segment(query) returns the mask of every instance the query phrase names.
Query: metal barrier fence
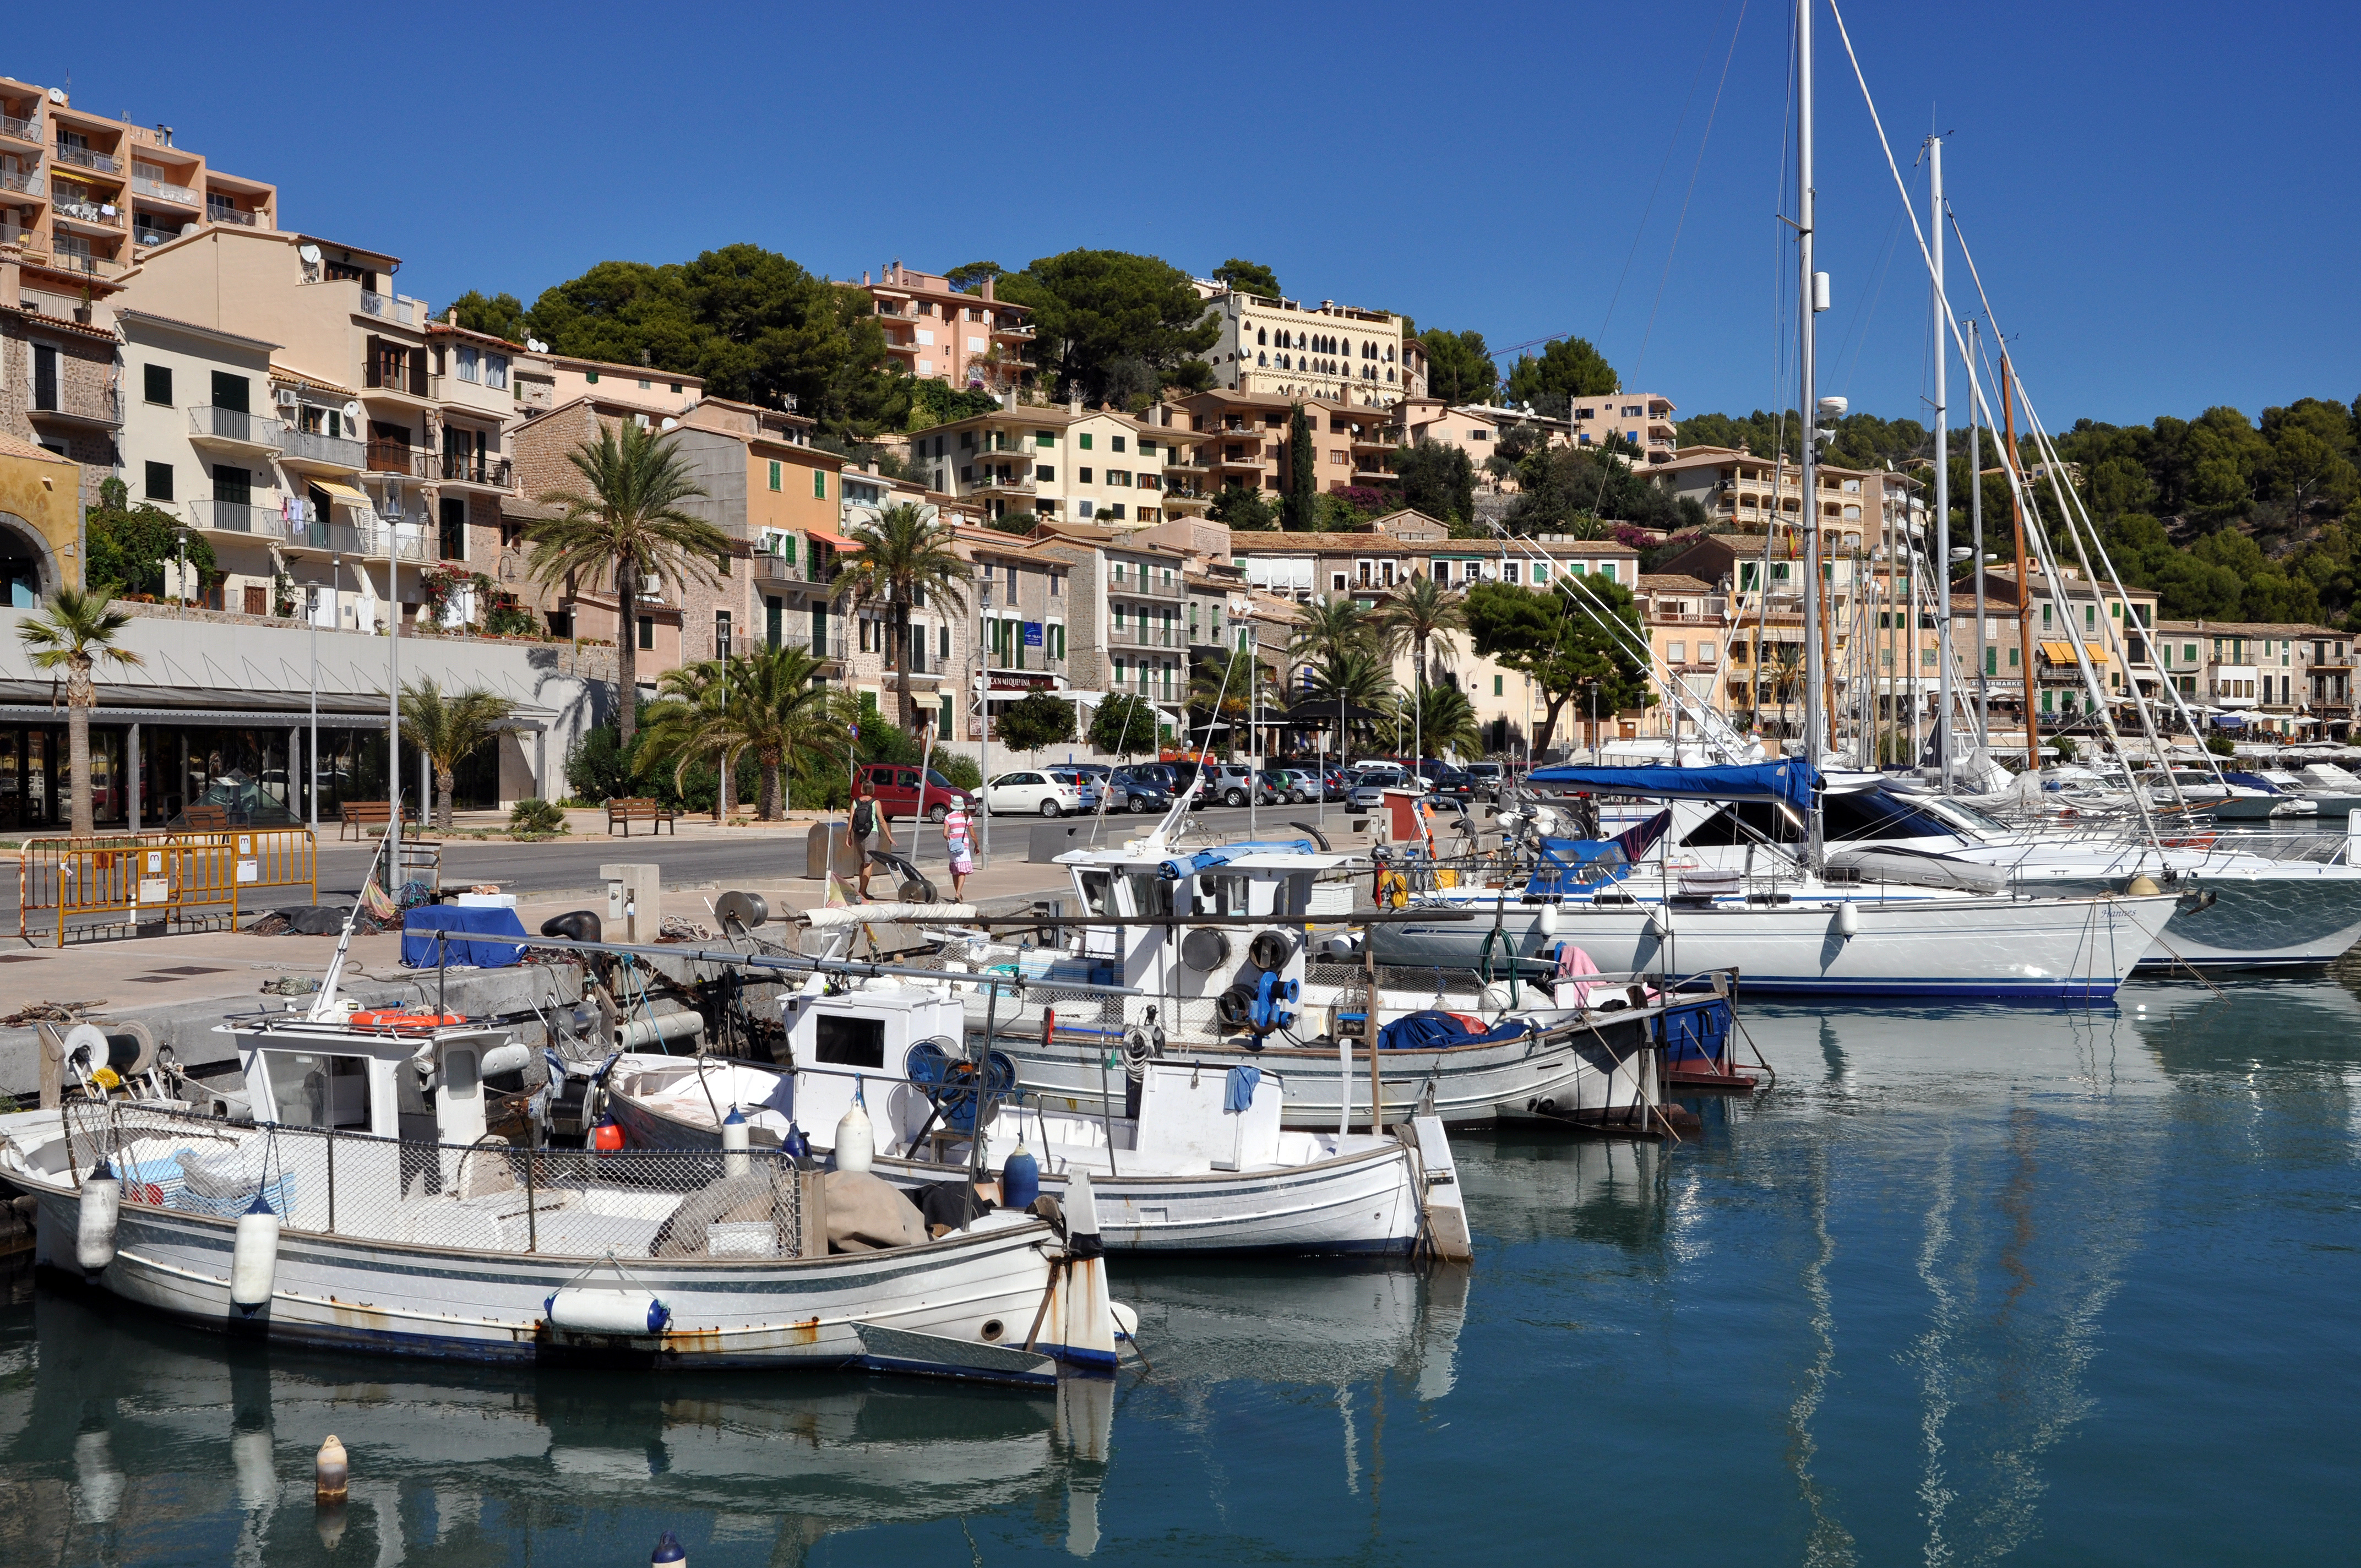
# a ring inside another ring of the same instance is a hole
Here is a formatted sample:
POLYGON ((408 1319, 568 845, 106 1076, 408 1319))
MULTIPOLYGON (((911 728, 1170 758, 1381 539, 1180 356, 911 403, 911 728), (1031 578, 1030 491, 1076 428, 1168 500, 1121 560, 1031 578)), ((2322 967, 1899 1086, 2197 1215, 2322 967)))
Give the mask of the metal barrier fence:
POLYGON ((816 1223, 824 1206, 805 1197, 818 1179, 777 1150, 589 1150, 511 1147, 495 1137, 469 1146, 407 1141, 333 1129, 245 1124, 128 1102, 74 1102, 67 1107, 68 1148, 78 1180, 104 1157, 122 1183, 122 1201, 233 1219, 259 1197, 292 1229, 371 1241, 579 1258, 796 1257, 825 1255, 828 1241, 816 1223))
POLYGON ((305 827, 130 834, 107 838, 38 838, 25 841, 19 862, 18 937, 29 939, 35 912, 55 915, 57 945, 62 948, 69 933, 93 935, 126 927, 195 927, 237 919, 263 891, 304 888, 317 901, 317 843, 305 827), (124 919, 74 926, 75 920, 116 914, 124 919))

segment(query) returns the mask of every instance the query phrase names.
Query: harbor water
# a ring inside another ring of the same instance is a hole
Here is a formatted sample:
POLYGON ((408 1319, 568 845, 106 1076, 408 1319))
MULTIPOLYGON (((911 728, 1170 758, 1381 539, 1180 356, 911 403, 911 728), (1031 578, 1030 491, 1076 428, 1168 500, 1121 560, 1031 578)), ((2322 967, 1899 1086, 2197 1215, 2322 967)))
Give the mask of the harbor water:
POLYGON ((1139 1305, 1148 1367, 1057 1397, 855 1376, 679 1376, 476 1369, 239 1345, 12 1274, 0 1316, 0 1563, 640 1564, 669 1530, 697 1566, 1040 1562, 1433 1563, 1471 1558, 1668 1563, 2294 1563, 2351 1561, 2360 1520, 2361 1425, 2350 1408, 2361 1374, 2361 981, 2334 976, 2208 986, 2139 981, 2107 1009, 1745 1007, 1745 1023, 1779 1080, 1751 1100, 1702 1102, 1703 1136, 1675 1147, 1578 1141, 1554 1133, 1466 1134, 1457 1142, 1478 1259, 1464 1272, 1194 1259, 1114 1267, 1116 1294, 1139 1305), (351 1497, 339 1516, 314 1510, 312 1456, 331 1431, 350 1453, 351 1497))

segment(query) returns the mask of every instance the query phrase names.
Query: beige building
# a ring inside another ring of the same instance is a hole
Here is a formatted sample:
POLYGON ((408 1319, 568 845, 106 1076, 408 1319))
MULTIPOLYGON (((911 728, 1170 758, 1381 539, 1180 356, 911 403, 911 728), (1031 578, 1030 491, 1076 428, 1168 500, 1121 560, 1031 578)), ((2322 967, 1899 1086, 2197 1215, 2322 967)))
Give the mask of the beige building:
POLYGON ((602 400, 662 415, 679 416, 704 398, 704 382, 693 375, 588 360, 553 354, 528 344, 513 367, 512 400, 519 417, 533 417, 586 398, 602 400))
POLYGON ((25 287, 46 298, 57 315, 110 294, 123 273, 148 251, 213 223, 264 230, 277 227, 277 192, 272 185, 210 168, 203 155, 176 146, 172 126, 141 125, 74 108, 66 91, 0 77, 0 252, 23 269, 25 287))
POLYGON ((79 472, 67 458, 0 432, 0 609, 32 609, 60 587, 79 588, 82 584, 82 563, 77 553, 81 507, 77 495, 79 472))
POLYGON ((1312 304, 1240 292, 1215 281, 1198 280, 1195 284, 1206 302, 1205 315, 1218 323, 1221 334, 1206 356, 1220 386, 1227 389, 1292 400, 1317 399, 1349 406, 1385 407, 1405 397, 1423 397, 1427 383, 1424 355, 1401 315, 1322 302, 1312 304))
POLYGON ((1034 337, 1029 307, 995 300, 993 280, 983 279, 973 294, 955 290, 944 277, 907 269, 897 260, 881 269, 874 285, 864 271, 862 284, 872 299, 890 351, 900 367, 917 378, 941 380, 956 388, 972 387, 999 392, 1013 389, 1025 367, 1024 356, 1034 337))
POLYGON ((1205 503, 1198 490, 1197 433, 1156 422, 1164 409, 1137 419, 1104 407, 1087 411, 1077 402, 1060 406, 1016 406, 931 428, 911 438, 912 462, 929 488, 970 503, 994 522, 1031 513, 1043 520, 1098 524, 1120 531, 1159 524, 1169 516, 1201 511, 1205 503), (1168 481, 1183 487, 1177 494, 1168 489, 1168 481))
MULTIPOLYGON (((1765 457, 1727 447, 1697 446, 1652 466, 1650 476, 1678 498, 1697 499, 1718 526, 1745 532, 1794 530, 1802 516, 1800 468, 1793 458, 1765 457)), ((1824 465, 1817 469, 1823 542, 1828 551, 1874 547, 1889 506, 1898 509, 1897 521, 1922 510, 1924 482, 1903 473, 1852 469, 1824 465)))
POLYGON ((1209 499, 1230 486, 1282 494, 1291 483, 1291 434, 1293 410, 1301 405, 1311 424, 1315 464, 1314 490, 1332 491, 1357 485, 1378 487, 1393 482, 1383 463, 1394 442, 1384 410, 1329 400, 1213 389, 1183 397, 1163 407, 1170 424, 1199 433, 1198 464, 1185 476, 1209 499))
POLYGON ((118 346, 112 325, 90 325, 53 302, 26 291, 12 299, 20 270, 15 262, 0 257, 0 433, 79 465, 80 499, 84 505, 96 502, 99 484, 118 470, 123 409, 118 346))

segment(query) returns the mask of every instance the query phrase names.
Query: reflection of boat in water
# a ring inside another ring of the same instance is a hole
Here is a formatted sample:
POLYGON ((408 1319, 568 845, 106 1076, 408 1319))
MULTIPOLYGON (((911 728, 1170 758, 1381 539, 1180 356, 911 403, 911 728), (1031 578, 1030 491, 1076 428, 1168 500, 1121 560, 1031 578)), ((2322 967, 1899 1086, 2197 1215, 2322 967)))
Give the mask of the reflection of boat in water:
POLYGON ((773 1562, 793 1562, 824 1534, 877 1524, 913 1523, 1069 1497, 1070 1546, 1094 1545, 1096 1497, 1104 1479, 1114 1385, 1073 1383, 1064 1395, 820 1376, 793 1382, 780 1398, 725 1390, 709 1377, 370 1363, 257 1344, 222 1344, 107 1301, 44 1292, 0 1316, 0 1560, 82 1555, 75 1535, 137 1528, 154 1558, 225 1560, 234 1533, 254 1559, 310 1551, 316 1520, 309 1484, 313 1453, 329 1431, 341 1434, 354 1460, 347 1558, 387 1564, 477 1529, 505 1537, 562 1497, 607 1512, 618 1538, 639 1549, 665 1529, 719 1539, 777 1539, 773 1562))
POLYGON ((1243 1263, 1217 1273, 1145 1262, 1126 1271, 1126 1294, 1141 1313, 1143 1343, 1156 1343, 1158 1373, 1191 1385, 1245 1380, 1334 1387, 1392 1376, 1409 1384, 1420 1399, 1441 1398, 1455 1385, 1458 1339, 1466 1318, 1469 1276, 1464 1268, 1365 1268, 1317 1276, 1282 1266, 1243 1263))
POLYGON ((1598 1242, 1639 1254, 1658 1245, 1665 1232, 1665 1180, 1676 1154, 1661 1145, 1626 1140, 1566 1140, 1503 1128, 1488 1139, 1465 1140, 1459 1147, 1459 1170, 1464 1197, 1480 1219, 1485 1236, 1501 1246, 1551 1239, 1598 1242))

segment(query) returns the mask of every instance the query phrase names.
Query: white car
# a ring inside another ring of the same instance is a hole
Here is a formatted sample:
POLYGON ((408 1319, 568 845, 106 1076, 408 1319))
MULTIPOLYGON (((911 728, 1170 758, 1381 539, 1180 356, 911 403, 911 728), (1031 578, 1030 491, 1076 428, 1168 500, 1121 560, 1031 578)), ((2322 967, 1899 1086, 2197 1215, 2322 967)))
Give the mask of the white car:
POLYGON ((1072 784, 1053 777, 1048 771, 1033 770, 1009 773, 990 781, 983 792, 986 811, 993 813, 1034 813, 1051 819, 1085 809, 1082 793, 1072 784))

